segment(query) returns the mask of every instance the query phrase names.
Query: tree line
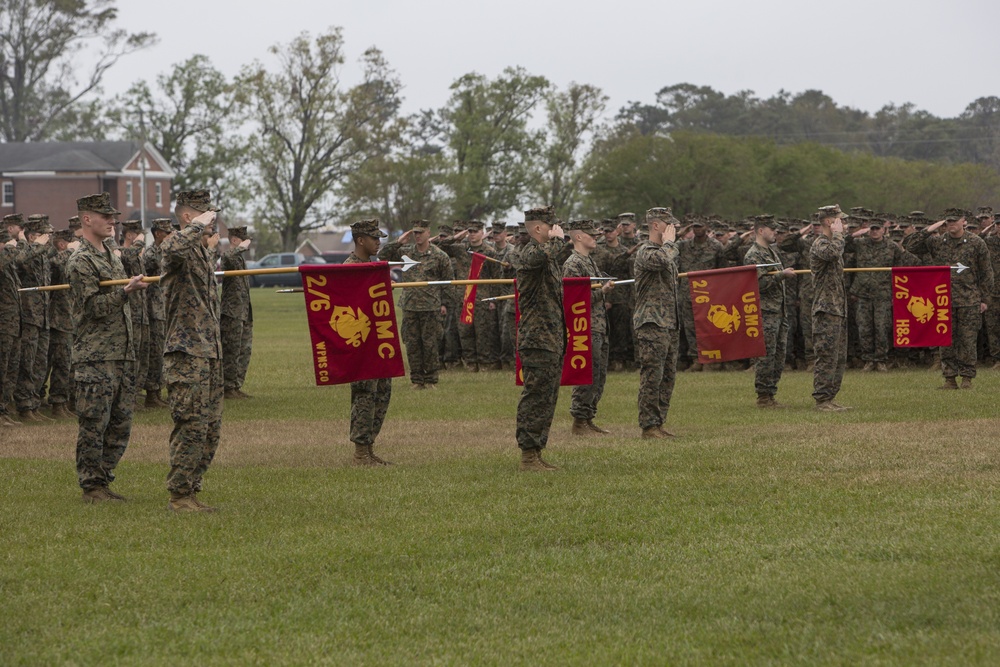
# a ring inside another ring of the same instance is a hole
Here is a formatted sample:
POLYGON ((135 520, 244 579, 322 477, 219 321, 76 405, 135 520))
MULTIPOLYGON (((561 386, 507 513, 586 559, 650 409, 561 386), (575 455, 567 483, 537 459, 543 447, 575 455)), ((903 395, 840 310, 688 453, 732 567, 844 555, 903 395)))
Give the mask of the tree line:
POLYGON ((363 217, 378 217, 391 229, 402 229, 410 220, 495 219, 528 204, 553 204, 562 218, 611 216, 628 209, 667 204, 677 213, 714 213, 733 218, 756 212, 803 217, 819 203, 839 202, 893 212, 995 203, 1000 192, 1000 99, 978 99, 957 119, 941 119, 907 105, 888 105, 874 115, 840 106, 817 90, 758 99, 749 90, 731 96, 686 83, 662 88, 653 104, 629 103, 611 119, 605 117, 608 98, 598 87, 574 82, 562 89, 520 67, 509 67, 493 78, 472 72, 455 79, 444 107, 402 114, 402 83, 379 49, 371 47, 351 66, 357 84, 347 85, 342 78, 347 63, 342 29, 334 27, 317 34, 305 33, 269 49, 268 62, 250 62, 234 78, 223 75, 206 56, 196 55, 114 97, 100 96, 100 82, 118 59, 155 42, 155 35, 119 29, 113 0, 81 0, 71 3, 0 0, 0 140, 9 141, 148 139, 178 171, 174 191, 209 186, 228 211, 243 211, 270 249, 293 249, 306 231, 363 217), (102 56, 91 70, 74 75, 74 54, 87 43, 101 44, 102 56))

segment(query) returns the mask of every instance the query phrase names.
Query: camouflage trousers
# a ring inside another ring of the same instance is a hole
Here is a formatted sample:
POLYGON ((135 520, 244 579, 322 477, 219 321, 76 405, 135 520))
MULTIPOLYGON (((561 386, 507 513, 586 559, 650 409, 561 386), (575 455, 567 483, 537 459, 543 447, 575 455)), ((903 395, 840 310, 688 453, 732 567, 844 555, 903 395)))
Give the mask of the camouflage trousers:
POLYGON ((385 419, 391 398, 391 378, 351 382, 350 440, 357 445, 372 445, 378 436, 385 419))
POLYGON ((221 360, 196 357, 180 352, 171 352, 164 356, 163 376, 167 386, 169 403, 174 426, 170 438, 170 468, 167 478, 167 489, 172 493, 184 495, 200 490, 202 477, 215 456, 220 440, 223 409, 223 377, 221 360))
POLYGON ((786 339, 786 354, 785 359, 786 363, 794 363, 796 358, 796 339, 799 332, 799 307, 793 303, 786 306, 786 321, 788 332, 786 339))
POLYGON ((458 320, 462 302, 451 293, 446 304, 447 313, 443 325, 444 332, 440 348, 440 357, 443 362, 456 362, 462 359, 462 345, 459 333, 459 324, 458 320))
POLYGON ((847 326, 846 317, 834 315, 823 312, 813 313, 813 343, 816 356, 814 370, 814 390, 812 396, 818 402, 832 401, 839 393, 846 368, 847 352, 847 326))
POLYGON ((952 306, 952 346, 940 348, 941 354, 942 373, 944 377, 954 377, 958 376, 972 378, 976 378, 976 344, 981 318, 978 306, 952 306))
POLYGON ((761 314, 766 356, 755 359, 755 390, 758 395, 767 395, 772 397, 776 395, 784 367, 788 337, 788 321, 782 312, 764 311, 761 314))
POLYGON ((680 282, 677 294, 678 306, 679 313, 680 335, 686 342, 687 348, 687 358, 693 361, 697 361, 698 357, 698 351, 693 310, 690 298, 688 281, 683 278, 680 282))
POLYGON ((523 450, 542 449, 546 446, 558 398, 563 358, 562 353, 531 348, 518 350, 521 366, 523 385, 516 412, 516 424, 515 435, 518 447, 523 450))
POLYGON ((633 362, 636 357, 632 319, 632 310, 627 303, 615 303, 607 312, 609 335, 609 362, 633 362))
POLYGON ((53 405, 69 403, 74 394, 74 378, 72 370, 72 333, 51 329, 50 334, 48 360, 48 380, 49 384, 48 397, 49 403, 53 405))
POLYGON ((441 338, 443 334, 442 317, 438 311, 404 311, 401 328, 401 336, 406 348, 411 383, 420 385, 437 384, 440 364, 438 351, 441 338))
POLYGON ((135 326, 133 328, 135 351, 137 359, 136 366, 136 388, 145 386, 148 372, 149 350, 149 343, 150 329, 148 323, 135 326))
POLYGON ((48 366, 47 361, 49 341, 49 329, 22 323, 20 343, 21 347, 20 365, 17 383, 14 394, 14 398, 18 411, 37 410, 41 404, 41 390, 45 381, 45 377, 48 366))
POLYGON ((8 335, 0 335, 0 414, 7 414, 7 404, 12 402, 17 379, 20 359, 20 344, 18 338, 8 335))
POLYGON ((499 324, 495 302, 484 303, 477 301, 474 306, 473 320, 472 324, 459 323, 459 333, 461 338, 462 360, 466 363, 471 364, 475 363, 484 365, 496 363, 499 357, 499 324))
POLYGON ((165 342, 165 320, 150 319, 146 381, 142 388, 149 392, 158 393, 162 386, 163 361, 165 342))
POLYGON ((803 301, 800 307, 799 318, 799 326, 802 336, 804 358, 808 361, 813 361, 816 357, 813 339, 813 325, 814 317, 811 311, 811 299, 807 302, 803 301))
POLYGON ((891 294, 887 293, 883 296, 873 298, 861 297, 856 305, 857 309, 858 340, 862 359, 867 362, 888 362, 893 323, 891 294))
POLYGON ((222 316, 220 322, 220 333, 222 346, 224 385, 225 389, 238 390, 243 386, 250 361, 252 351, 253 321, 243 321, 233 317, 222 316))
POLYGON ((575 386, 572 391, 572 398, 570 413, 573 418, 591 420, 596 416, 598 404, 603 394, 607 374, 609 350, 609 344, 607 336, 603 333, 593 332, 592 337, 592 384, 575 386))
POLYGON ((1000 361, 1000 297, 994 296, 988 299, 988 309, 983 315, 983 320, 988 347, 989 355, 996 361, 1000 361))
POLYGON ((115 479, 114 470, 125 452, 130 436, 135 394, 135 361, 99 361, 76 364, 74 372, 77 398, 76 405, 79 426, 76 453, 76 466, 79 485, 85 490, 107 486, 115 479))
POLYGON ((500 361, 513 364, 514 360, 514 352, 516 344, 516 335, 515 312, 513 299, 500 302, 499 311, 500 337, 500 342, 499 357, 500 361))
POLYGON ((639 425, 642 429, 660 427, 666 422, 673 390, 675 384, 680 332, 676 329, 667 329, 648 322, 635 330, 636 351, 638 356, 640 373, 638 399, 638 415, 639 425))

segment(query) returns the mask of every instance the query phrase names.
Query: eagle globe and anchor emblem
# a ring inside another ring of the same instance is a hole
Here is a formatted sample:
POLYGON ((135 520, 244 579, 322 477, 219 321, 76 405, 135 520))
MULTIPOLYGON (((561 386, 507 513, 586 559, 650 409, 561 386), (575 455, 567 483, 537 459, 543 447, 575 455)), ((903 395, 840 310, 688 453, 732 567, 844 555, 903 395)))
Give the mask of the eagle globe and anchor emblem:
POLYGON ((911 296, 907 305, 907 310, 916 318, 919 323, 924 324, 928 323, 933 317, 935 310, 933 303, 928 298, 916 296, 911 296))
POLYGON ((356 348, 360 347, 362 343, 366 341, 371 331, 371 321, 359 306, 356 310, 348 306, 337 306, 333 308, 330 323, 331 328, 348 344, 356 348))
POLYGON ((734 305, 729 312, 726 307, 721 305, 713 305, 709 307, 707 315, 707 320, 724 333, 731 334, 739 331, 742 321, 740 313, 734 305))

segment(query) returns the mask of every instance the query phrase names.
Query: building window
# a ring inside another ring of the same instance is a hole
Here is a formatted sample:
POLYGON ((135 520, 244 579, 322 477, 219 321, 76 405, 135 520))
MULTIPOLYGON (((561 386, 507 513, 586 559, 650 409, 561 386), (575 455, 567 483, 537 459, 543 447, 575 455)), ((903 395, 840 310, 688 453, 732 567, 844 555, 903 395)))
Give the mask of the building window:
POLYGON ((126 206, 134 206, 133 197, 133 181, 126 181, 126 206))
POLYGON ((162 183, 155 183, 155 198, 156 206, 159 207, 163 206, 162 193, 162 183))
POLYGON ((8 181, 2 183, 2 206, 7 207, 13 207, 14 203, 14 186, 13 182, 8 181))

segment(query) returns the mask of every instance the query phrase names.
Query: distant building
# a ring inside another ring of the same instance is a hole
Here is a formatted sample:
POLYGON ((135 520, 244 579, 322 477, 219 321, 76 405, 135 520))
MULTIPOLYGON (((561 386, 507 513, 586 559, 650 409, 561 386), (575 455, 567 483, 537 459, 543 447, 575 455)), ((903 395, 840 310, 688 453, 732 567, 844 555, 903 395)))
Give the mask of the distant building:
POLYGON ((54 229, 65 229, 69 217, 77 214, 76 198, 105 191, 110 193, 113 206, 122 212, 121 220, 140 218, 141 158, 146 159, 146 223, 148 228, 151 216, 170 217, 172 178, 176 175, 160 153, 148 141, 144 146, 132 141, 0 143, 0 216, 17 212, 26 216, 36 213, 47 214, 54 229))

